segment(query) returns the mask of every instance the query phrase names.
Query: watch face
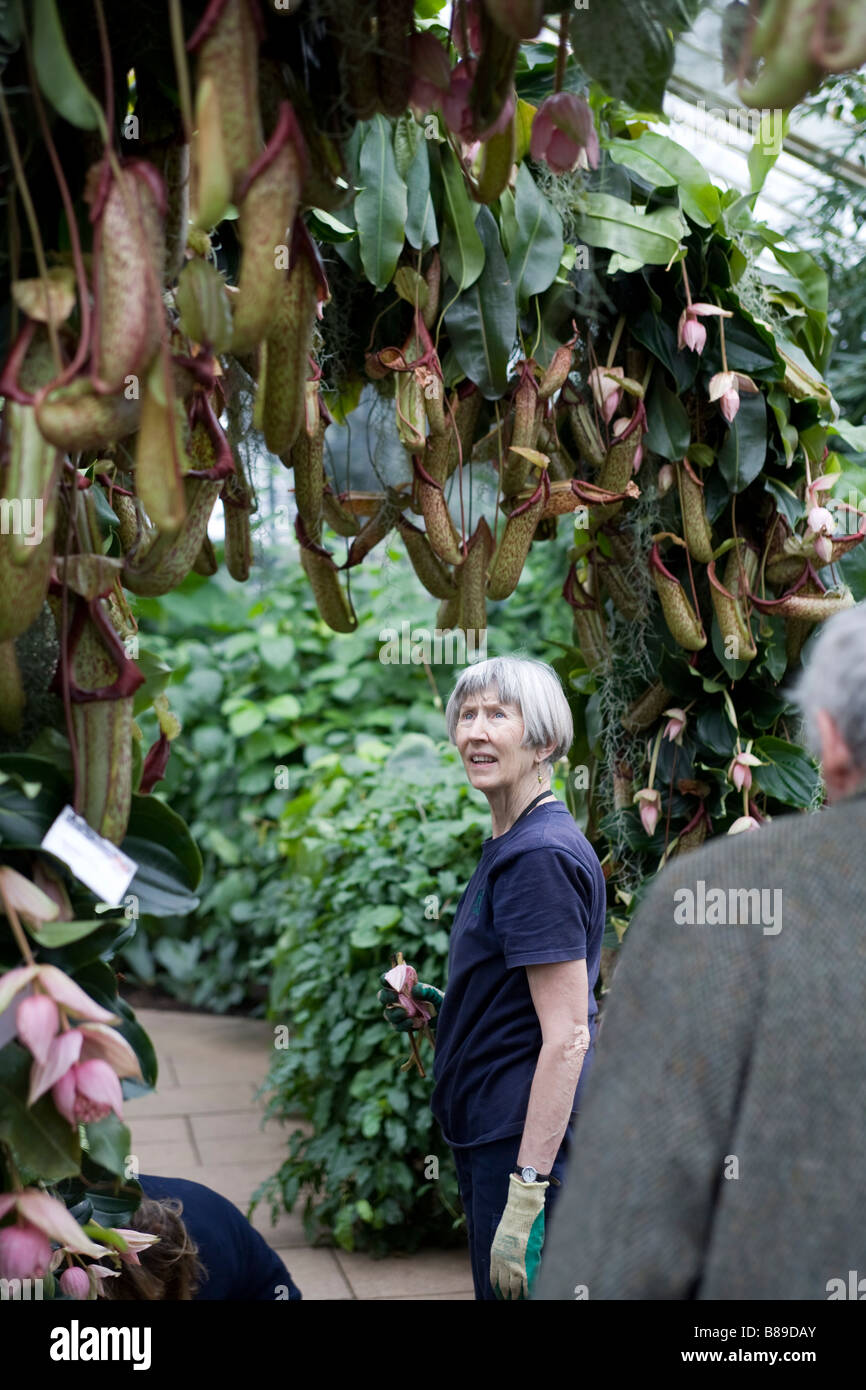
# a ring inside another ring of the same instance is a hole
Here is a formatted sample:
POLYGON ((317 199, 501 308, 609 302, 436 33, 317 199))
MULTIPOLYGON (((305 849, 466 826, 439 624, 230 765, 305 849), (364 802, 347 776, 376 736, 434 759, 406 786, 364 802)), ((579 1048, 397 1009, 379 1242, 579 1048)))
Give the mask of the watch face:
POLYGON ((537 1170, 530 1166, 522 1168, 522 1173, 523 1181, 527 1183, 534 1183, 538 1177, 537 1170))

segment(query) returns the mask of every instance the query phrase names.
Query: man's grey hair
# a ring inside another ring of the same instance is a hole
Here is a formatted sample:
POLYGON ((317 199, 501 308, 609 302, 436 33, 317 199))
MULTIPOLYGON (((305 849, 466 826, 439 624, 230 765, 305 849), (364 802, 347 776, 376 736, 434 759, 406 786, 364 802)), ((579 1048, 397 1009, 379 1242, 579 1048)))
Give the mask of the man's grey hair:
POLYGON ((810 752, 820 760, 821 742, 815 714, 823 708, 831 717, 848 748, 855 767, 866 775, 866 601, 836 615, 824 623, 809 648, 808 661, 790 693, 802 712, 804 739, 810 752))
POLYGON ((537 659, 517 656, 503 656, 475 663, 467 667, 459 676, 447 704, 445 715, 448 737, 455 744, 459 712, 466 699, 477 695, 489 687, 496 688, 500 701, 516 705, 520 710, 525 727, 521 744, 539 748, 553 742, 555 747, 545 762, 552 766, 555 761, 568 753, 574 738, 572 715, 558 675, 551 666, 537 659))

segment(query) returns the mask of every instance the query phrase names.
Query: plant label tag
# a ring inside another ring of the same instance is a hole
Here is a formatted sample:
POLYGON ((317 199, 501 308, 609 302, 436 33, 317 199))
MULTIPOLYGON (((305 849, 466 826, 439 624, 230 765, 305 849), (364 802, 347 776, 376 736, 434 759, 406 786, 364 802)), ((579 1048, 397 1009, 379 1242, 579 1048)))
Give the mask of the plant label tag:
POLYGON ((119 906, 128 887, 138 868, 138 864, 112 843, 100 835, 68 804, 56 818, 41 842, 41 847, 63 861, 77 878, 101 897, 103 902, 112 907, 119 906))

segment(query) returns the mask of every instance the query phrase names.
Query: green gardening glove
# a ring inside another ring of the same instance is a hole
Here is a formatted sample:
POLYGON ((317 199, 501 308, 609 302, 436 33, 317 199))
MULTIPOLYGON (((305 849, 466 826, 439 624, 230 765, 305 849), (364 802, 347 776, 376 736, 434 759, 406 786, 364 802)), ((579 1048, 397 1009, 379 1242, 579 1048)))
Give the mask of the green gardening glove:
MULTIPOLYGON (((417 1016, 410 1017, 408 1010, 399 1003, 400 997, 396 991, 389 987, 385 973, 380 978, 383 985, 377 995, 378 1002, 384 1006, 384 1017, 396 1031, 407 1033, 416 1030, 423 1025, 423 1021, 417 1016)), ((412 987, 411 998, 432 1006, 434 1015, 441 1006, 444 999, 444 993, 433 986, 419 982, 412 987)))
POLYGON ((511 1174, 509 1181, 509 1193, 507 1203, 493 1239, 491 1250, 490 1283, 497 1297, 508 1300, 527 1299, 538 1271, 545 1232, 545 1195, 550 1182, 524 1183, 517 1175, 511 1174))

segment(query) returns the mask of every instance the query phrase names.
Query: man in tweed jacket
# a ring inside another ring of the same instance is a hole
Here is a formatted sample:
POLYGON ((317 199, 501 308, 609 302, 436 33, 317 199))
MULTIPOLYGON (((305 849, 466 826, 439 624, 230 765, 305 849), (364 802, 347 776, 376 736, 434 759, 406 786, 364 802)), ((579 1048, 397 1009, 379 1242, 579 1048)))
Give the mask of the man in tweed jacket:
POLYGON ((817 638, 797 691, 808 742, 822 761, 829 805, 816 814, 794 814, 674 859, 652 886, 625 939, 557 1219, 551 1224, 535 1292, 536 1299, 820 1300, 866 1296, 866 667, 866 603, 830 620, 817 638), (728 924, 685 925, 683 904, 706 905, 690 917, 713 921, 708 895, 711 888, 763 890, 761 922, 753 914, 717 912, 728 924))

